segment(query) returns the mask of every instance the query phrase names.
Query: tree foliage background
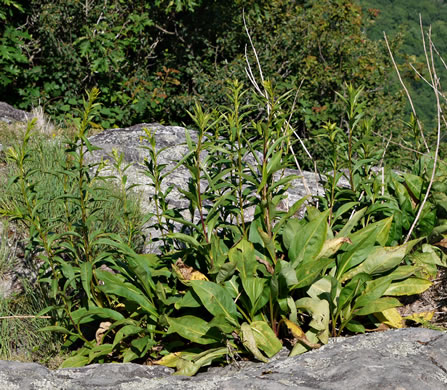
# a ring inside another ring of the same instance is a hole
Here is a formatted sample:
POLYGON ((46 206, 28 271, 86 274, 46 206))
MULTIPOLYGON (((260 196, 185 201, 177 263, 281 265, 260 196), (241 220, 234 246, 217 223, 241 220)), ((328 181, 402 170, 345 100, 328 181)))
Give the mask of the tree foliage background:
MULTIPOLYGON (((426 67, 421 35, 419 15, 421 15, 423 26, 432 26, 432 38, 438 51, 442 54, 447 52, 447 3, 443 0, 426 0, 422 1, 408 0, 359 0, 365 14, 373 17, 366 25, 366 32, 369 38, 375 40, 383 40, 383 31, 387 33, 388 37, 394 37, 401 41, 400 50, 396 55, 400 64, 402 64, 402 72, 413 96, 415 105, 421 119, 430 130, 436 126, 436 106, 431 88, 407 65, 411 62, 424 77, 429 77, 426 67)), ((445 78, 445 68, 438 59, 438 67, 441 78, 445 78)), ((396 90, 399 86, 396 78, 393 84, 396 90)))
MULTIPOLYGON (((345 93, 345 82, 364 87, 363 98, 375 132, 387 137, 391 134, 402 136, 403 96, 397 87, 388 55, 383 44, 371 29, 377 14, 371 11, 366 0, 362 2, 364 9, 353 0, 237 0, 229 2, 217 0, 97 1, 61 0, 0 0, 0 17, 5 21, 0 28, 0 93, 7 102, 25 110, 40 104, 57 122, 71 116, 84 91, 95 86, 100 89, 102 124, 104 128, 130 125, 139 122, 190 123, 185 109, 191 109, 194 98, 212 106, 223 101, 223 86, 227 79, 247 80, 245 50, 248 43, 242 16, 244 12, 266 78, 273 80, 278 96, 290 90, 298 92, 291 122, 300 134, 308 139, 329 120, 342 125, 344 107, 336 92, 345 93)), ((307 141, 317 157, 322 154, 316 142, 307 141)), ((392 47, 398 47, 401 38, 397 35, 392 47)), ((292 109, 293 93, 285 108, 292 109)), ((256 70, 254 57, 249 53, 248 58, 256 70)))

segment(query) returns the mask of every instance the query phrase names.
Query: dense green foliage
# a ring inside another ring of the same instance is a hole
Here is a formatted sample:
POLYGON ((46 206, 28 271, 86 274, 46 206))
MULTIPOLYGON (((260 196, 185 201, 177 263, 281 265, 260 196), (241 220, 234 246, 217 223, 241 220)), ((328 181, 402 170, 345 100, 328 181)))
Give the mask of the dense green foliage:
MULTIPOLYGON (((55 324, 42 329, 66 334, 65 346, 75 351, 61 366, 79 366, 95 362, 118 361, 151 362, 177 368, 177 374, 193 375, 204 366, 245 356, 266 362, 286 344, 292 356, 326 344, 330 336, 361 332, 381 326, 402 327, 405 321, 397 311, 400 296, 418 294, 430 287, 438 266, 446 265, 443 254, 432 243, 447 230, 444 219, 447 208, 444 177, 440 172, 428 203, 422 202, 432 159, 421 159, 418 173, 400 175, 389 171, 383 178, 372 171, 382 156, 366 153, 373 146, 357 124, 364 107, 358 102, 361 91, 348 85, 348 98, 344 99, 348 120, 347 138, 335 125, 328 125, 327 136, 334 146, 334 177, 340 177, 345 168, 352 187, 348 191, 329 178, 327 191, 318 208, 308 205, 305 218, 296 217, 307 196, 284 210, 280 205, 294 176, 283 176, 284 170, 292 166, 293 158, 288 154, 293 133, 286 120, 289 115, 281 109, 283 100, 289 96, 276 97, 271 82, 263 84, 263 96, 250 94, 236 81, 227 88, 227 105, 220 111, 206 112, 198 103, 190 115, 197 131, 196 141, 186 129, 188 153, 178 162, 188 169, 191 176, 187 190, 180 190, 189 203, 187 214, 170 207, 166 192, 161 191, 161 182, 170 178, 165 166, 159 163, 154 135, 146 130, 145 147, 150 156, 145 162, 148 181, 155 188, 154 212, 149 215, 153 229, 159 230, 160 254, 140 254, 132 239, 138 229, 125 212, 122 217, 124 230, 117 234, 103 225, 101 186, 103 164, 88 162, 87 154, 95 149, 87 138, 100 108, 96 101, 98 89, 90 93, 73 139, 66 141, 65 160, 51 170, 64 181, 63 193, 48 199, 48 191, 36 185, 34 177, 40 170, 27 168, 34 154, 31 145, 33 122, 29 125, 22 142, 7 150, 7 156, 17 173, 9 182, 18 188, 17 201, 3 200, 0 214, 29 227, 29 249, 40 255, 39 283, 48 292, 51 304, 39 314, 51 313, 55 324), (52 217, 44 211, 47 203, 66 211, 52 217), (412 241, 402 237, 415 222, 412 241), (256 121, 251 120, 261 105, 265 106, 256 121), (58 220, 64 221, 61 231, 53 228, 58 220), (249 208, 254 209, 253 219, 245 215, 249 208), (249 96, 254 105, 241 104, 249 96), (251 155, 252 163, 245 161, 246 154, 251 155), (416 210, 421 209, 421 218, 416 219, 416 210)), ((124 192, 119 199, 123 210, 127 209, 126 167, 116 152, 114 164, 124 192)))
POLYGON ((387 87, 390 65, 382 44, 368 40, 363 32, 364 18, 359 7, 347 0, 297 1, 237 1, 225 6, 220 1, 111 2, 106 5, 79 1, 27 2, 2 0, 0 18, 9 17, 2 34, 2 89, 14 87, 16 101, 26 107, 40 98, 55 118, 79 105, 79 90, 96 85, 83 103, 82 115, 73 117, 74 134, 44 142, 33 133, 34 122, 29 123, 26 132, 7 145, 4 160, 11 172, 7 190, 0 197, 0 214, 27 230, 27 257, 39 262, 39 285, 49 302, 39 315, 50 314, 53 324, 41 330, 65 334, 65 346, 72 354, 62 366, 79 366, 95 362, 150 362, 177 368, 178 374, 193 375, 204 366, 246 357, 266 361, 287 345, 292 356, 327 344, 329 337, 405 325, 397 309, 401 296, 419 294, 431 286, 439 266, 447 266, 445 254, 434 245, 447 233, 446 167, 434 149, 422 155, 423 146, 414 119, 405 125, 408 131, 400 134, 400 98, 387 87), (169 171, 160 160, 155 135, 146 129, 141 145, 148 157, 142 161, 149 186, 154 189, 153 211, 144 218, 154 232, 158 253, 142 253, 142 218, 132 201, 123 156, 113 152, 114 177, 110 177, 104 161, 92 162, 88 155, 96 149, 87 139, 100 123, 106 126, 147 119, 186 120, 196 132, 185 130, 187 152, 179 162, 191 174, 187 188, 179 189, 189 206, 183 211, 169 205, 169 171), (284 174, 298 162, 319 167, 325 188, 323 196, 306 197, 286 207, 287 189, 298 176, 284 174), (398 173, 385 163, 394 160, 405 166, 405 157, 411 161, 412 172, 398 173), (296 152, 303 135, 316 160, 296 152), (236 78, 243 79, 246 67, 253 89, 247 90, 236 78), (245 7, 249 34, 245 34, 241 8, 245 7), (111 180, 119 185, 114 197, 109 197, 111 180), (244 57, 246 39, 253 39, 254 45, 244 57), (339 184, 343 175, 350 185, 339 184), (27 15, 28 23, 17 28, 27 15))
MULTIPOLYGON (((359 6, 348 0, 301 1, 281 0, 239 0, 230 3, 210 0, 169 2, 165 1, 102 2, 57 1, 16 2, 21 8, 3 5, 2 10, 10 15, 1 30, 1 68, 0 93, 11 103, 25 109, 41 104, 54 119, 60 120, 72 115, 73 109, 79 105, 79 92, 97 86, 101 91, 101 123, 105 128, 143 122, 191 123, 185 109, 192 110, 194 97, 212 107, 224 102, 225 79, 245 79, 245 47, 249 43, 242 18, 243 10, 266 77, 274 82, 278 97, 289 90, 299 90, 291 119, 293 126, 300 135, 309 138, 327 120, 338 121, 343 110, 343 101, 334 93, 342 90, 346 81, 366 88, 364 93, 369 115, 377 132, 387 123, 388 131, 393 132, 397 140, 403 127, 399 121, 401 106, 400 95, 383 88, 391 74, 390 61, 382 43, 369 40, 364 33, 364 17, 359 6)), ((307 144, 317 159, 325 155, 311 139, 307 144)), ((293 105, 293 98, 284 102, 286 111, 293 105)), ((254 56, 249 53, 249 59, 253 64, 254 56)))
MULTIPOLYGON (((365 12, 373 17, 372 22, 366 25, 367 36, 375 40, 383 40, 383 31, 390 37, 400 36, 401 42, 400 50, 397 54, 406 82, 410 85, 415 104, 420 117, 430 130, 436 126, 436 120, 435 101, 430 88, 407 64, 411 62, 424 77, 428 76, 425 64, 423 48, 421 44, 420 15, 425 26, 432 26, 432 38, 439 53, 447 53, 447 3, 442 0, 424 0, 420 1, 410 0, 359 0, 365 12)), ((397 79, 394 79, 394 90, 401 89, 397 79)), ((444 74, 445 70, 440 66, 440 73, 444 74)))

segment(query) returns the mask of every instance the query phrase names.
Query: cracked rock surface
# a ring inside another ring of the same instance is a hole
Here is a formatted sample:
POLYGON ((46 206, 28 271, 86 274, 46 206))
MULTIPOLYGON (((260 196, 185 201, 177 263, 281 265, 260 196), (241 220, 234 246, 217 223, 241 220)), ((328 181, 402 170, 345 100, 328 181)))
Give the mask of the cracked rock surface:
POLYGON ((140 390, 150 389, 169 390, 210 389, 241 390, 258 389, 281 390, 285 389, 316 390, 346 390, 350 389, 387 390, 437 390, 447 389, 447 333, 421 328, 407 328, 403 329, 342 338, 331 339, 329 344, 319 349, 299 356, 288 358, 284 350, 268 363, 240 362, 224 367, 214 367, 193 377, 184 377, 172 375, 174 370, 159 366, 146 366, 134 364, 107 364, 51 371, 37 364, 5 361, 0 361, 0 390, 28 390, 71 389, 82 390, 105 389, 140 390))
MULTIPOLYGON (((159 164, 166 164, 166 172, 172 170, 176 165, 177 161, 183 158, 188 151, 186 144, 185 128, 176 126, 164 126, 156 123, 150 124, 143 123, 127 128, 106 130, 89 138, 90 143, 102 149, 93 153, 92 160, 97 162, 101 157, 111 160, 112 150, 115 149, 124 154, 125 161, 134 165, 126 172, 129 184, 139 184, 144 193, 143 205, 150 209, 150 205, 145 203, 152 193, 152 188, 146 185, 149 181, 148 177, 144 175, 142 161, 148 156, 148 152, 142 147, 149 144, 142 139, 145 135, 144 128, 146 128, 155 134, 156 150, 165 149, 159 156, 159 164)), ((287 190, 289 206, 309 193, 322 195, 322 187, 319 182, 320 178, 313 173, 304 171, 301 178, 292 181, 292 186, 287 190)), ((170 194, 168 199, 175 208, 187 207, 188 203, 176 188, 187 189, 187 185, 190 175, 185 167, 179 166, 171 173, 168 180, 162 184, 162 190, 166 189, 170 184, 176 187, 170 194)), ((285 175, 302 175, 297 170, 287 169, 285 175)), ((194 131, 190 131, 191 138, 195 141, 197 137, 194 131)), ((248 158, 249 162, 254 163, 253 158, 248 158)))

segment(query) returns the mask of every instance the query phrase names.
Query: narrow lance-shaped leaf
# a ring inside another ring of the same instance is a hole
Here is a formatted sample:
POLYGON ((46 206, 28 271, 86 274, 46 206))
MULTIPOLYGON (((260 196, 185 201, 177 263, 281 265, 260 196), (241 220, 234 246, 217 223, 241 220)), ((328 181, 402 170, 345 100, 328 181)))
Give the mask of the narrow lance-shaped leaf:
POLYGON ((81 264, 80 268, 81 280, 83 288, 89 300, 89 305, 92 300, 93 302, 93 297, 91 291, 91 285, 93 273, 92 270, 92 264, 89 262, 85 262, 81 264))

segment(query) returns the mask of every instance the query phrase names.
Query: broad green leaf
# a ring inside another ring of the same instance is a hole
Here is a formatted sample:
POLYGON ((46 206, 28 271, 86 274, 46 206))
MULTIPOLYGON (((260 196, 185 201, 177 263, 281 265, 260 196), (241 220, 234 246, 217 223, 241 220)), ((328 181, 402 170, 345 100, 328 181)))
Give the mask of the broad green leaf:
POLYGON ((429 280, 415 277, 410 278, 397 282, 391 284, 385 292, 384 295, 395 296, 411 295, 420 294, 425 291, 432 286, 433 283, 429 280))
POLYGON ((303 309, 312 315, 312 319, 309 324, 310 327, 315 329, 325 334, 325 338, 322 340, 319 333, 319 338, 322 342, 327 343, 328 334, 330 317, 329 302, 323 299, 316 299, 308 297, 305 297, 300 299, 295 302, 298 309, 303 309))
POLYGON ((224 357, 228 352, 228 348, 214 348, 198 354, 195 354, 195 356, 189 356, 187 360, 182 357, 177 360, 177 370, 174 375, 192 376, 196 374, 201 367, 211 364, 215 360, 224 357))
POLYGON ((105 319, 110 319, 116 321, 123 320, 125 317, 120 313, 112 309, 107 308, 95 307, 90 307, 89 309, 82 307, 71 313, 71 317, 75 323, 80 324, 84 324, 93 321, 95 317, 99 317, 105 319))
POLYGON ((341 279, 341 283, 350 279, 358 273, 366 273, 372 275, 383 273, 388 271, 400 264, 407 252, 407 244, 395 247, 376 247, 361 264, 345 273, 341 279))
POLYGON ((430 245, 424 244, 422 247, 422 253, 418 251, 418 252, 411 254, 410 258, 415 265, 420 269, 424 271, 431 277, 436 277, 438 270, 438 266, 445 266, 444 262, 433 249, 430 245))
POLYGON ((374 279, 366 282, 366 288, 362 292, 360 296, 355 299, 354 309, 361 307, 368 306, 372 302, 378 299, 383 296, 385 292, 390 285, 392 280, 390 276, 385 276, 380 278, 374 279))
POLYGON ((193 308, 196 307, 200 307, 201 305, 199 298, 189 290, 188 290, 185 295, 174 304, 174 307, 178 310, 185 307, 193 308))
POLYGON ((368 315, 373 313, 382 312, 385 310, 396 307, 401 306, 401 303, 395 298, 387 297, 383 297, 371 302, 366 306, 359 309, 355 311, 355 315, 363 316, 368 315))
POLYGON ((123 356, 122 354, 123 363, 127 363, 139 358, 140 357, 135 351, 130 348, 126 348, 124 351, 123 356))
POLYGON ((371 280, 371 276, 365 273, 359 273, 350 280, 341 290, 339 297, 338 307, 337 308, 338 312, 342 311, 347 306, 351 304, 355 297, 362 293, 365 290, 367 281, 371 280))
POLYGON ((48 331, 51 332, 56 332, 65 334, 69 334, 74 336, 78 336, 77 334, 72 332, 65 328, 61 326, 45 326, 47 327, 40 328, 39 331, 44 332, 48 331))
POLYGON ((197 352, 182 351, 180 352, 174 352, 167 355, 158 360, 153 362, 154 364, 161 365, 172 368, 176 367, 179 360, 179 359, 190 360, 195 356, 197 355, 197 352))
POLYGON ((366 331, 365 327, 359 322, 355 320, 350 320, 345 326, 350 332, 357 333, 365 333, 366 331))
POLYGON ((103 356, 107 356, 109 354, 113 352, 113 346, 110 344, 102 344, 96 346, 92 348, 89 354, 88 360, 88 364, 89 364, 94 360, 99 357, 103 356))
MULTIPOLYGON (((348 235, 354 245, 363 240, 367 237, 372 237, 382 246, 386 245, 393 218, 394 217, 390 217, 380 221, 370 224, 354 233, 348 235)), ((346 236, 346 234, 343 235, 346 236)))
POLYGON ((167 320, 170 326, 167 333, 169 334, 173 333, 177 333, 186 339, 196 343, 203 344, 208 344, 215 343, 217 339, 205 337, 210 328, 208 322, 198 317, 190 315, 180 317, 176 318, 172 317, 167 317, 167 320))
POLYGON ((296 218, 291 218, 287 223, 284 229, 282 237, 283 237, 284 246, 289 250, 291 246, 295 239, 297 232, 301 230, 303 225, 303 221, 296 218))
POLYGON ((316 259, 318 259, 322 257, 330 257, 334 255, 341 247, 344 243, 351 244, 352 244, 351 240, 349 238, 345 237, 338 236, 335 238, 329 239, 325 241, 322 248, 320 252, 317 256, 316 259))
POLYGON ((147 335, 143 337, 141 337, 133 338, 131 342, 131 347, 135 350, 139 352, 139 357, 143 357, 148 351, 157 345, 157 341, 152 338, 152 335, 147 335))
POLYGON ((405 180, 405 182, 412 195, 414 196, 416 200, 420 200, 422 199, 421 195, 423 187, 423 181, 422 177, 409 173, 403 173, 403 176, 405 180))
POLYGON ((223 333, 227 334, 231 334, 234 330, 235 331, 236 327, 233 323, 228 321, 223 315, 218 315, 220 316, 215 316, 208 324, 210 328, 214 327, 218 329, 223 333))
POLYGON ((297 310, 296 305, 292 297, 288 296, 290 297, 287 297, 287 303, 289 311, 289 319, 284 319, 288 321, 289 320, 295 323, 299 322, 298 321, 297 310))
MULTIPOLYGON (((255 277, 249 277, 245 278, 241 278, 244 290, 249 298, 251 304, 252 310, 256 307, 256 303, 263 292, 266 279, 255 277)), ((251 314, 253 315, 256 313, 252 312, 251 314)))
POLYGON ((264 321, 255 321, 250 324, 250 326, 253 332, 254 338, 256 342, 257 347, 263 351, 269 358, 275 355, 281 350, 282 344, 276 336, 270 326, 264 321))
MULTIPOLYGON (((352 208, 359 204, 358 202, 348 202, 346 203, 341 205, 336 211, 333 216, 332 221, 332 226, 336 220, 345 213, 352 208)), ((352 230, 352 227, 350 227, 346 228, 347 224, 355 217, 353 214, 353 217, 349 219, 348 223, 344 226, 345 232, 346 235, 350 233, 351 232, 346 230, 352 230)), ((357 224, 358 220, 355 220, 354 219, 353 223, 357 224)))
POLYGON ((413 275, 418 271, 418 267, 417 267, 413 265, 403 265, 398 267, 388 276, 391 276, 393 282, 394 281, 406 279, 413 275))
POLYGON ((75 289, 76 287, 75 281, 77 273, 79 276, 79 270, 74 267, 70 264, 59 257, 56 257, 57 262, 61 264, 61 269, 64 276, 66 280, 71 281, 70 286, 75 289))
POLYGON ((242 287, 240 285, 240 279, 237 275, 233 275, 231 279, 224 282, 223 286, 229 293, 234 300, 236 300, 239 295, 242 291, 242 287))
POLYGON ((189 283, 199 297, 203 305, 209 312, 215 316, 222 315, 230 322, 236 325, 238 324, 237 315, 237 309, 229 292, 222 286, 209 281, 196 280, 189 283))
POLYGON ((230 262, 224 263, 219 269, 219 271, 216 277, 216 282, 219 283, 223 282, 232 277, 236 269, 237 264, 231 261, 230 262))
POLYGON ((258 262, 256 260, 256 255, 254 249, 253 244, 246 240, 247 239, 242 239, 237 245, 229 250, 228 255, 231 262, 235 264, 240 274, 241 279, 252 277, 256 274, 256 270, 258 266, 258 262))
POLYGON ((332 286, 331 280, 329 276, 327 276, 320 279, 319 279, 311 285, 307 291, 307 294, 312 298, 317 300, 322 299, 324 294, 328 294, 331 292, 332 286))
POLYGON ((281 217, 281 218, 276 224, 273 229, 275 237, 281 229, 282 225, 290 220, 290 218, 298 212, 309 197, 310 196, 305 196, 293 204, 289 209, 285 215, 281 217))
POLYGON ((102 291, 106 293, 111 294, 125 298, 138 304, 143 309, 149 313, 155 318, 158 318, 158 313, 155 307, 151 301, 144 295, 144 293, 131 283, 123 282, 121 278, 117 275, 104 271, 98 269, 96 272, 98 278, 104 282, 104 285, 100 285, 98 288, 102 291))
POLYGON ((188 376, 192 376, 196 374, 201 367, 197 364, 191 361, 180 358, 177 362, 176 367, 177 371, 173 374, 175 375, 188 376))
POLYGON ((292 289, 301 288, 312 284, 322 271, 324 269, 334 262, 334 260, 330 258, 322 258, 317 260, 309 259, 300 263, 296 269, 296 277, 299 282, 295 285, 290 288, 292 289))
POLYGON ((338 262, 336 272, 336 278, 340 280, 345 272, 363 262, 367 258, 370 253, 374 251, 375 247, 374 248, 375 236, 370 236, 368 237, 364 237, 362 241, 359 241, 355 244, 349 247, 347 251, 343 253, 338 256, 338 262))
POLYGON ((289 250, 289 257, 293 266, 296 267, 301 262, 306 259, 313 258, 319 254, 326 239, 328 227, 327 220, 330 210, 327 210, 319 215, 318 217, 307 224, 296 234, 289 250))
POLYGON ((252 353, 255 358, 263 362, 268 362, 268 360, 261 352, 258 348, 255 337, 253 331, 251 327, 248 323, 243 323, 241 326, 241 339, 244 346, 252 353))
POLYGON ((152 279, 152 271, 151 266, 157 263, 158 257, 152 254, 147 254, 143 255, 133 254, 132 256, 127 258, 128 263, 131 269, 135 274, 143 287, 147 295, 150 297, 154 296, 155 285, 152 279))
POLYGON ((76 355, 67 359, 61 364, 59 368, 67 368, 78 367, 82 367, 88 364, 89 360, 88 356, 80 355, 76 355))
POLYGON ((194 358, 196 364, 200 366, 201 367, 211 364, 214 360, 227 356, 228 352, 228 348, 226 347, 222 347, 218 348, 210 349, 206 351, 205 351, 194 358))
POLYGON ((194 248, 199 248, 201 245, 195 238, 189 235, 181 233, 171 233, 167 235, 170 238, 176 239, 185 243, 194 248))
POLYGON ((289 287, 298 284, 297 273, 296 271, 289 262, 282 260, 281 260, 276 264, 275 269, 275 274, 277 274, 285 280, 287 286, 289 287))
POLYGON ((140 326, 132 325, 125 325, 116 332, 114 340, 112 346, 114 347, 121 342, 121 341, 129 336, 141 334, 140 333, 145 333, 145 329, 141 328, 140 326))

